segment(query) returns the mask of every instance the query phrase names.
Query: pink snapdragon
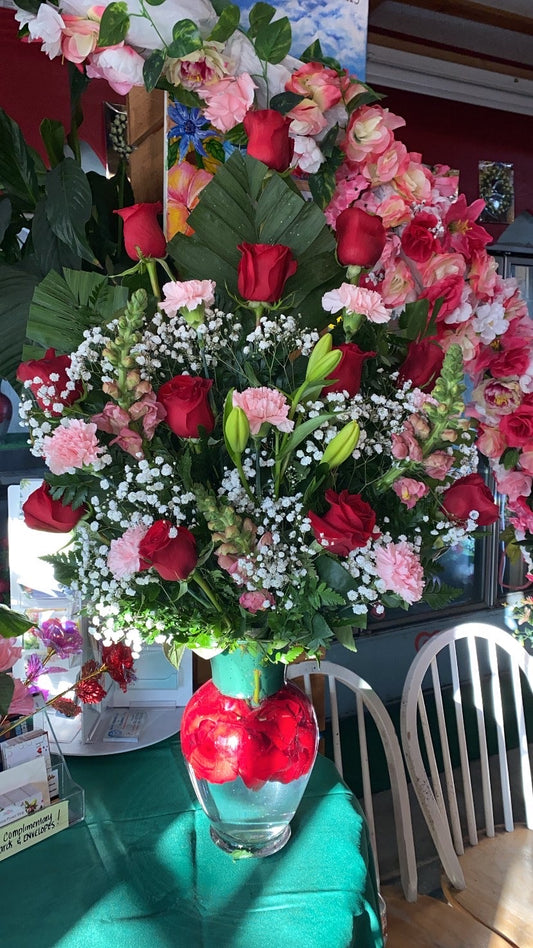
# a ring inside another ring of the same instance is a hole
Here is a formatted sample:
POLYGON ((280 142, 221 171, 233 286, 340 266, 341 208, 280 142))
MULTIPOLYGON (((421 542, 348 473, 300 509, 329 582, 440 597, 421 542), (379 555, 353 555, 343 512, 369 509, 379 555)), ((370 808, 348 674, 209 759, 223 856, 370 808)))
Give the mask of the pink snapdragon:
POLYGON ((0 672, 6 671, 12 667, 14 663, 20 659, 22 654, 22 648, 16 645, 17 639, 15 638, 4 638, 0 637, 0 672))
POLYGON ((408 509, 412 509, 420 499, 428 493, 429 489, 427 485, 413 478, 405 477, 400 477, 393 483, 392 488, 400 500, 408 509))
POLYGON ((398 594, 402 599, 410 605, 420 600, 424 589, 424 572, 418 556, 410 544, 406 540, 377 547, 376 553, 376 566, 379 578, 385 584, 385 590, 398 594))
POLYGON ((162 288, 164 299, 158 306, 170 317, 175 317, 183 308, 191 312, 201 306, 210 306, 214 301, 215 281, 209 280, 203 280, 175 281, 164 284, 162 288))
POLYGON ((141 570, 139 547, 149 528, 144 524, 138 524, 127 529, 121 538, 111 540, 107 561, 108 567, 116 579, 127 579, 141 570))
POLYGON ((203 113, 206 119, 216 128, 223 132, 229 131, 241 122, 253 104, 256 85, 248 73, 243 73, 238 77, 226 77, 198 90, 199 94, 208 106, 203 113))
POLYGON ((85 467, 93 467, 97 468, 101 467, 100 456, 105 449, 99 444, 96 436, 97 426, 94 422, 87 423, 80 419, 64 420, 51 435, 43 437, 43 455, 50 470, 54 474, 74 473, 75 470, 85 467))
POLYGON ((245 413, 250 426, 251 435, 258 435, 263 424, 268 423, 283 432, 291 432, 294 427, 294 422, 288 418, 289 404, 285 396, 277 390, 263 386, 256 388, 249 388, 241 393, 233 392, 233 406, 241 408, 245 413))
POLYGON ((343 282, 340 287, 326 293, 322 298, 322 307, 328 312, 335 313, 344 309, 347 313, 365 315, 370 322, 378 324, 388 322, 392 316, 385 307, 380 293, 343 282))
POLYGON ((146 393, 130 406, 129 413, 133 422, 141 420, 144 435, 147 440, 152 440, 157 426, 166 418, 167 412, 163 405, 157 401, 157 396, 153 390, 146 393))
POLYGON ((430 478, 437 480, 444 480, 453 464, 453 457, 443 450, 437 450, 423 460, 423 466, 426 473, 430 478))

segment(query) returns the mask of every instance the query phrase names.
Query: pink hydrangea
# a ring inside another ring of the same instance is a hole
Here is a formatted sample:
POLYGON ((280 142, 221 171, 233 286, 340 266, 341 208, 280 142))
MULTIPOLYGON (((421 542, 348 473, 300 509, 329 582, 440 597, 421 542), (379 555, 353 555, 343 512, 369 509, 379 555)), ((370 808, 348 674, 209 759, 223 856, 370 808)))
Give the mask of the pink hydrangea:
POLYGON ((223 132, 227 132, 243 121, 246 114, 253 104, 256 85, 248 73, 243 73, 237 77, 226 77, 199 90, 199 93, 208 106, 203 113, 206 119, 216 128, 223 132))
POLYGON ((420 499, 428 493, 429 489, 427 485, 413 478, 405 477, 399 477, 392 486, 393 490, 399 498, 402 503, 409 509, 413 508, 420 499))
POLYGON ((97 427, 95 423, 87 423, 80 419, 63 421, 50 436, 45 436, 43 440, 43 455, 50 470, 54 474, 74 473, 76 469, 99 465, 99 456, 105 450, 98 442, 96 435, 97 427))
POLYGON ((377 324, 389 322, 391 316, 390 312, 385 308, 381 295, 376 291, 362 288, 348 283, 342 283, 340 287, 324 294, 322 298, 322 306, 328 312, 335 313, 343 309, 352 314, 361 314, 367 317, 369 321, 377 324))
POLYGON ((192 311, 203 305, 210 306, 214 301, 215 281, 209 280, 203 280, 175 281, 164 284, 162 290, 165 298, 158 306, 170 317, 175 317, 182 308, 192 311))
POLYGON ((16 638, 4 638, 0 637, 0 672, 10 669, 16 661, 20 659, 22 654, 22 648, 16 645, 16 638))
POLYGON ((410 605, 420 600, 424 587, 424 573, 420 560, 410 544, 406 540, 377 547, 376 553, 376 566, 379 578, 384 583, 385 591, 390 591, 397 594, 410 605))
POLYGON ((262 611, 275 605, 275 598, 272 593, 263 591, 253 591, 243 593, 239 599, 239 604, 245 609, 252 614, 262 611))
POLYGON ((268 423, 272 425, 282 432, 291 432, 294 427, 294 422, 288 418, 289 404, 285 396, 277 390, 263 386, 256 388, 249 388, 241 393, 233 392, 233 406, 241 408, 245 413, 250 426, 251 435, 258 435, 263 424, 268 423))
POLYGON ((127 529, 121 537, 111 541, 107 562, 108 567, 116 579, 128 578, 140 570, 140 563, 139 546, 148 531, 148 527, 142 523, 127 529))

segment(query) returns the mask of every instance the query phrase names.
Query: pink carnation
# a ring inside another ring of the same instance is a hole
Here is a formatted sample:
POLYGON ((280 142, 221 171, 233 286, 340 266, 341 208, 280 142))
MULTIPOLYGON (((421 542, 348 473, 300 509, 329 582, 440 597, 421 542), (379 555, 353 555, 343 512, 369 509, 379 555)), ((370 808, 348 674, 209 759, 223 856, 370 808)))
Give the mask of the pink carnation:
POLYGON ((174 317, 183 308, 192 311, 203 305, 210 306, 214 301, 215 282, 211 280, 191 280, 182 282, 178 281, 166 283, 162 288, 165 298, 158 306, 170 317, 174 317))
POLYGON ((127 529, 121 537, 111 541, 107 562, 108 567, 116 579, 128 578, 140 570, 140 563, 139 546, 148 531, 148 527, 142 523, 127 529))
POLYGON ((263 386, 256 388, 250 388, 241 393, 233 392, 233 406, 241 408, 245 413, 250 426, 250 431, 252 435, 258 434, 263 424, 267 422, 283 432, 291 432, 294 427, 294 422, 288 419, 289 404, 285 396, 277 390, 263 386))
POLYGON ((43 440, 43 455, 50 470, 53 474, 60 475, 66 473, 73 473, 77 469, 85 467, 99 465, 99 456, 105 449, 98 444, 96 435, 97 425, 93 423, 87 423, 79 419, 63 421, 50 436, 46 436, 43 440))
POLYGON ((275 598, 270 592, 258 591, 244 592, 239 599, 239 604, 250 613, 255 614, 260 611, 264 611, 265 609, 269 608, 275 604, 275 598))
POLYGON ((367 317, 370 322, 377 323, 384 323, 390 321, 390 314, 384 306, 381 295, 376 291, 362 288, 348 283, 344 283, 336 289, 325 293, 322 299, 322 306, 328 312, 335 313, 343 309, 352 314, 361 314, 367 317))
POLYGON ((0 637, 0 672, 10 669, 16 661, 20 659, 22 654, 22 648, 16 645, 16 638, 4 638, 0 637))
POLYGON ((387 546, 379 546, 376 551, 376 564, 378 575, 384 584, 386 590, 397 594, 410 605, 420 600, 424 587, 424 573, 420 560, 410 544, 405 541, 401 541, 397 543, 391 543, 387 546))
POLYGON ((208 106, 204 111, 205 118, 216 128, 223 132, 227 132, 243 121, 246 114, 253 104, 256 85, 248 73, 243 73, 237 77, 227 77, 211 84, 207 87, 198 90, 202 98, 207 102, 208 106))
POLYGON ((426 495, 429 490, 428 486, 424 483, 408 477, 399 477, 392 486, 393 491, 396 493, 402 503, 409 509, 413 508, 419 499, 426 495))

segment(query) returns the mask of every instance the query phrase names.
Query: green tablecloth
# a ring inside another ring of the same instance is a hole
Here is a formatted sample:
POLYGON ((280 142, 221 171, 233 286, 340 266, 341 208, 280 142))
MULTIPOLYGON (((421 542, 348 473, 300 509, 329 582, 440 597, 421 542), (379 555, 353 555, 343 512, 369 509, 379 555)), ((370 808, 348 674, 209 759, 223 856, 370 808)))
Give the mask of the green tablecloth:
POLYGON ((331 762, 319 756, 301 805, 292 825, 292 838, 283 850, 268 858, 232 860, 211 842, 207 821, 190 787, 176 737, 152 747, 106 757, 68 759, 72 776, 86 791, 86 820, 0 863, 0 945, 6 948, 192 948, 381 948, 374 874, 370 859, 367 828, 352 794, 339 779, 331 762))

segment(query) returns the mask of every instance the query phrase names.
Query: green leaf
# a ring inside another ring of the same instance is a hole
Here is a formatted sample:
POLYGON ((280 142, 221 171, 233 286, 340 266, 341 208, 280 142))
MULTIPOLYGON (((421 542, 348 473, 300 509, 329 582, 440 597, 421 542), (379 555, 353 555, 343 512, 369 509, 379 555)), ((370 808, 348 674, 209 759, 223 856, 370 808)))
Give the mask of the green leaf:
POLYGON ((4 605, 0 604, 0 637, 5 638, 17 637, 21 635, 29 629, 33 627, 35 623, 25 615, 15 612, 4 605))
POLYGON ((2 328, 2 342, 0 352, 0 377, 7 379, 12 384, 16 384, 16 371, 21 361, 29 310, 33 294, 39 279, 38 275, 27 272, 20 266, 14 267, 4 265, 0 267, 0 324, 2 328))
POLYGON ((266 28, 273 18, 276 12, 276 8, 269 4, 262 2, 258 2, 249 10, 249 28, 248 35, 253 38, 263 29, 266 28))
POLYGON ((341 71, 341 65, 336 59, 327 56, 323 53, 319 39, 315 39, 298 58, 304 63, 313 62, 319 62, 338 71, 341 71))
POLYGON ((428 322, 429 306, 429 299, 420 299, 414 302, 407 303, 399 319, 399 328, 403 331, 405 338, 411 341, 418 339, 425 335, 428 322))
POLYGON ((168 661, 177 669, 179 669, 183 655, 187 646, 183 645, 180 645, 174 642, 170 642, 166 641, 163 646, 163 651, 168 661))
POLYGON ((211 41, 224 42, 234 33, 240 22, 240 10, 237 5, 229 3, 221 12, 218 22, 209 35, 208 40, 211 41))
POLYGON ((173 28, 173 40, 167 49, 167 56, 174 58, 180 58, 194 51, 202 48, 203 42, 197 25, 191 19, 184 19, 177 22, 173 28))
POLYGON ((4 672, 0 674, 0 718, 4 717, 8 713, 14 691, 15 683, 13 677, 4 672))
POLYGON ((150 6, 158 6, 162 5, 165 1, 166 0, 145 0, 146 3, 150 6))
POLYGON ((41 137, 45 146, 50 164, 53 167, 63 160, 64 156, 65 140, 65 130, 63 124, 57 120, 46 118, 40 123, 40 131, 41 137))
POLYGON ((334 630, 336 638, 340 643, 342 645, 353 652, 357 651, 354 638, 353 629, 348 626, 335 626, 334 630))
POLYGON ((2 242, 11 221, 12 215, 12 204, 8 197, 0 200, 0 243, 2 242))
POLYGON ((46 213, 46 201, 43 197, 36 207, 31 226, 31 234, 36 261, 42 276, 53 270, 60 271, 64 266, 75 269, 79 268, 81 264, 81 257, 74 252, 67 244, 57 238, 50 226, 46 213))
MULTIPOLYGON (((308 437, 321 425, 326 421, 335 417, 334 413, 325 413, 319 416, 311 418, 301 424, 289 435, 288 439, 283 448, 278 455, 278 460, 282 460, 288 455, 303 441, 308 437)), ((324 387, 324 380, 320 380, 319 391, 324 387)))
POLYGON ((375 92, 374 90, 367 86, 365 91, 353 97, 347 104, 347 109, 349 116, 357 109, 364 105, 379 101, 385 97, 383 94, 375 92))
POLYGON ((217 15, 220 16, 225 7, 231 4, 231 0, 212 0, 212 5, 217 15))
POLYGON ((511 470, 517 467, 520 455, 519 449, 515 448, 507 448, 504 452, 501 458, 500 462, 506 470, 511 470))
POLYGON ((288 17, 283 17, 278 20, 275 20, 259 30, 255 39, 255 50, 258 57, 262 60, 272 64, 277 64, 281 62, 289 52, 292 41, 292 33, 290 23, 288 17))
POLYGON ((39 198, 40 192, 32 151, 27 146, 19 126, 7 114, 4 110, 0 108, 0 187, 12 201, 14 206, 29 211, 33 210, 39 198))
POLYGON ((104 10, 100 24, 100 29, 97 43, 99 47, 105 47, 118 45, 124 40, 128 31, 130 24, 130 19, 126 2, 111 2, 104 10))
POLYGON ((146 90, 150 92, 154 90, 161 75, 165 61, 165 53, 161 50, 154 50, 145 62, 143 66, 143 79, 146 90))
POLYGON ((46 183, 47 196, 46 201, 46 215, 53 233, 84 259, 93 264, 96 262, 92 251, 87 242, 85 234, 85 226, 91 214, 92 206, 91 190, 85 174, 73 159, 66 158, 47 174, 46 183))
POLYGON ((342 595, 346 598, 347 593, 358 589, 358 583, 341 564, 339 561, 328 555, 322 555, 317 558, 315 565, 317 573, 321 580, 334 590, 342 595))
POLYGON ((289 112, 304 99, 304 96, 291 92, 282 92, 272 97, 270 101, 270 108, 275 110, 284 115, 289 112))
POLYGON ((205 142, 205 149, 208 154, 215 159, 221 163, 224 163, 225 159, 225 154, 224 149, 222 144, 219 140, 215 139, 210 139, 205 142))
POLYGON ((33 14, 37 14, 40 6, 41 6, 42 0, 21 0, 21 2, 17 1, 17 6, 25 11, 33 14))

